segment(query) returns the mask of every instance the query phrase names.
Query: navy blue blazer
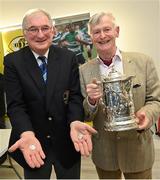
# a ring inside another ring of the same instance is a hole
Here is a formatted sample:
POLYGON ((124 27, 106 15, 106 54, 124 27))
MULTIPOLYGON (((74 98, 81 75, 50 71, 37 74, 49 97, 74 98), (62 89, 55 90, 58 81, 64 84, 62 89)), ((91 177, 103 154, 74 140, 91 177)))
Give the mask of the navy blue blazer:
MULTIPOLYGON (((40 69, 32 52, 28 46, 16 52, 8 54, 4 59, 4 70, 5 86, 7 102, 7 112, 11 122, 12 129, 9 146, 15 143, 20 138, 20 134, 25 131, 34 131, 35 135, 39 140, 46 155, 51 147, 53 151, 64 167, 70 167, 80 159, 80 154, 76 152, 70 137, 70 122, 77 120, 83 121, 83 98, 80 91, 79 73, 77 61, 74 53, 68 50, 56 47, 52 45, 49 50, 48 61, 48 76, 46 85, 44 84, 40 69)), ((25 167, 29 167, 25 161, 20 150, 17 150, 10 155, 22 166, 25 167)))

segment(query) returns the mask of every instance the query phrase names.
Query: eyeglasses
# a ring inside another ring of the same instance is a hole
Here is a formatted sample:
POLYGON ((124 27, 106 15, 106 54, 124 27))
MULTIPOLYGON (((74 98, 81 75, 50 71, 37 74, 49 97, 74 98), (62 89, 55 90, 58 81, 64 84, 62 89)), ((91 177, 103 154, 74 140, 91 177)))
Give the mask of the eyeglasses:
POLYGON ((44 26, 40 27, 31 27, 27 29, 24 29, 30 33, 30 34, 35 35, 39 33, 37 32, 41 32, 40 31, 44 34, 46 34, 50 32, 51 28, 50 26, 44 26))
POLYGON ((99 37, 102 33, 106 35, 109 34, 112 30, 112 28, 108 27, 106 28, 93 30, 92 33, 95 38, 99 37))

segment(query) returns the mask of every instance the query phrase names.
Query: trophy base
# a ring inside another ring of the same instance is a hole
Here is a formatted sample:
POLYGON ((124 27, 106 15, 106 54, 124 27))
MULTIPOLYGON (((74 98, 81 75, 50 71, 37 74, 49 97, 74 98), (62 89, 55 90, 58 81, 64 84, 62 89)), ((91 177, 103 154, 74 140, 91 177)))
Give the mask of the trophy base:
POLYGON ((138 127, 137 122, 136 124, 135 119, 133 119, 131 120, 119 122, 113 122, 111 123, 105 122, 104 129, 107 131, 124 131, 133 129, 137 129, 138 127))

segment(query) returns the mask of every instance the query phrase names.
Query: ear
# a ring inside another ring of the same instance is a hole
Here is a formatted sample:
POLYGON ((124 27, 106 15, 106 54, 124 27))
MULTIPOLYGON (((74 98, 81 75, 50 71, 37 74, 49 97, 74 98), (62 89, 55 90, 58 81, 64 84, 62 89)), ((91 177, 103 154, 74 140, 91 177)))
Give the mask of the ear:
POLYGON ((53 38, 56 34, 56 29, 54 25, 52 28, 52 32, 53 38))
POLYGON ((92 31, 91 33, 91 28, 88 32, 88 33, 90 36, 92 43, 94 41, 92 31))
POLYGON ((115 29, 116 35, 116 37, 119 37, 120 27, 118 26, 117 25, 115 29))
POLYGON ((27 31, 23 30, 23 35, 26 40, 26 32, 27 31))

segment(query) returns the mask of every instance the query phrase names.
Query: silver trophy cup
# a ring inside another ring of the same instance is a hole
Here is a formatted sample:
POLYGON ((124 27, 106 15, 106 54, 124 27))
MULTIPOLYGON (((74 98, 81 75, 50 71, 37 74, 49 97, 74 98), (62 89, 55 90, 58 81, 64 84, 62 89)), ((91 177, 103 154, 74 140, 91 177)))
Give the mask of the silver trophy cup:
POLYGON ((134 110, 134 106, 132 96, 132 80, 133 76, 126 77, 126 76, 116 71, 115 72, 114 66, 111 71, 108 75, 108 76, 103 79, 103 100, 102 100, 104 107, 105 118, 106 117, 104 124, 104 127, 106 131, 123 131, 137 128, 137 124, 135 120, 134 110))

